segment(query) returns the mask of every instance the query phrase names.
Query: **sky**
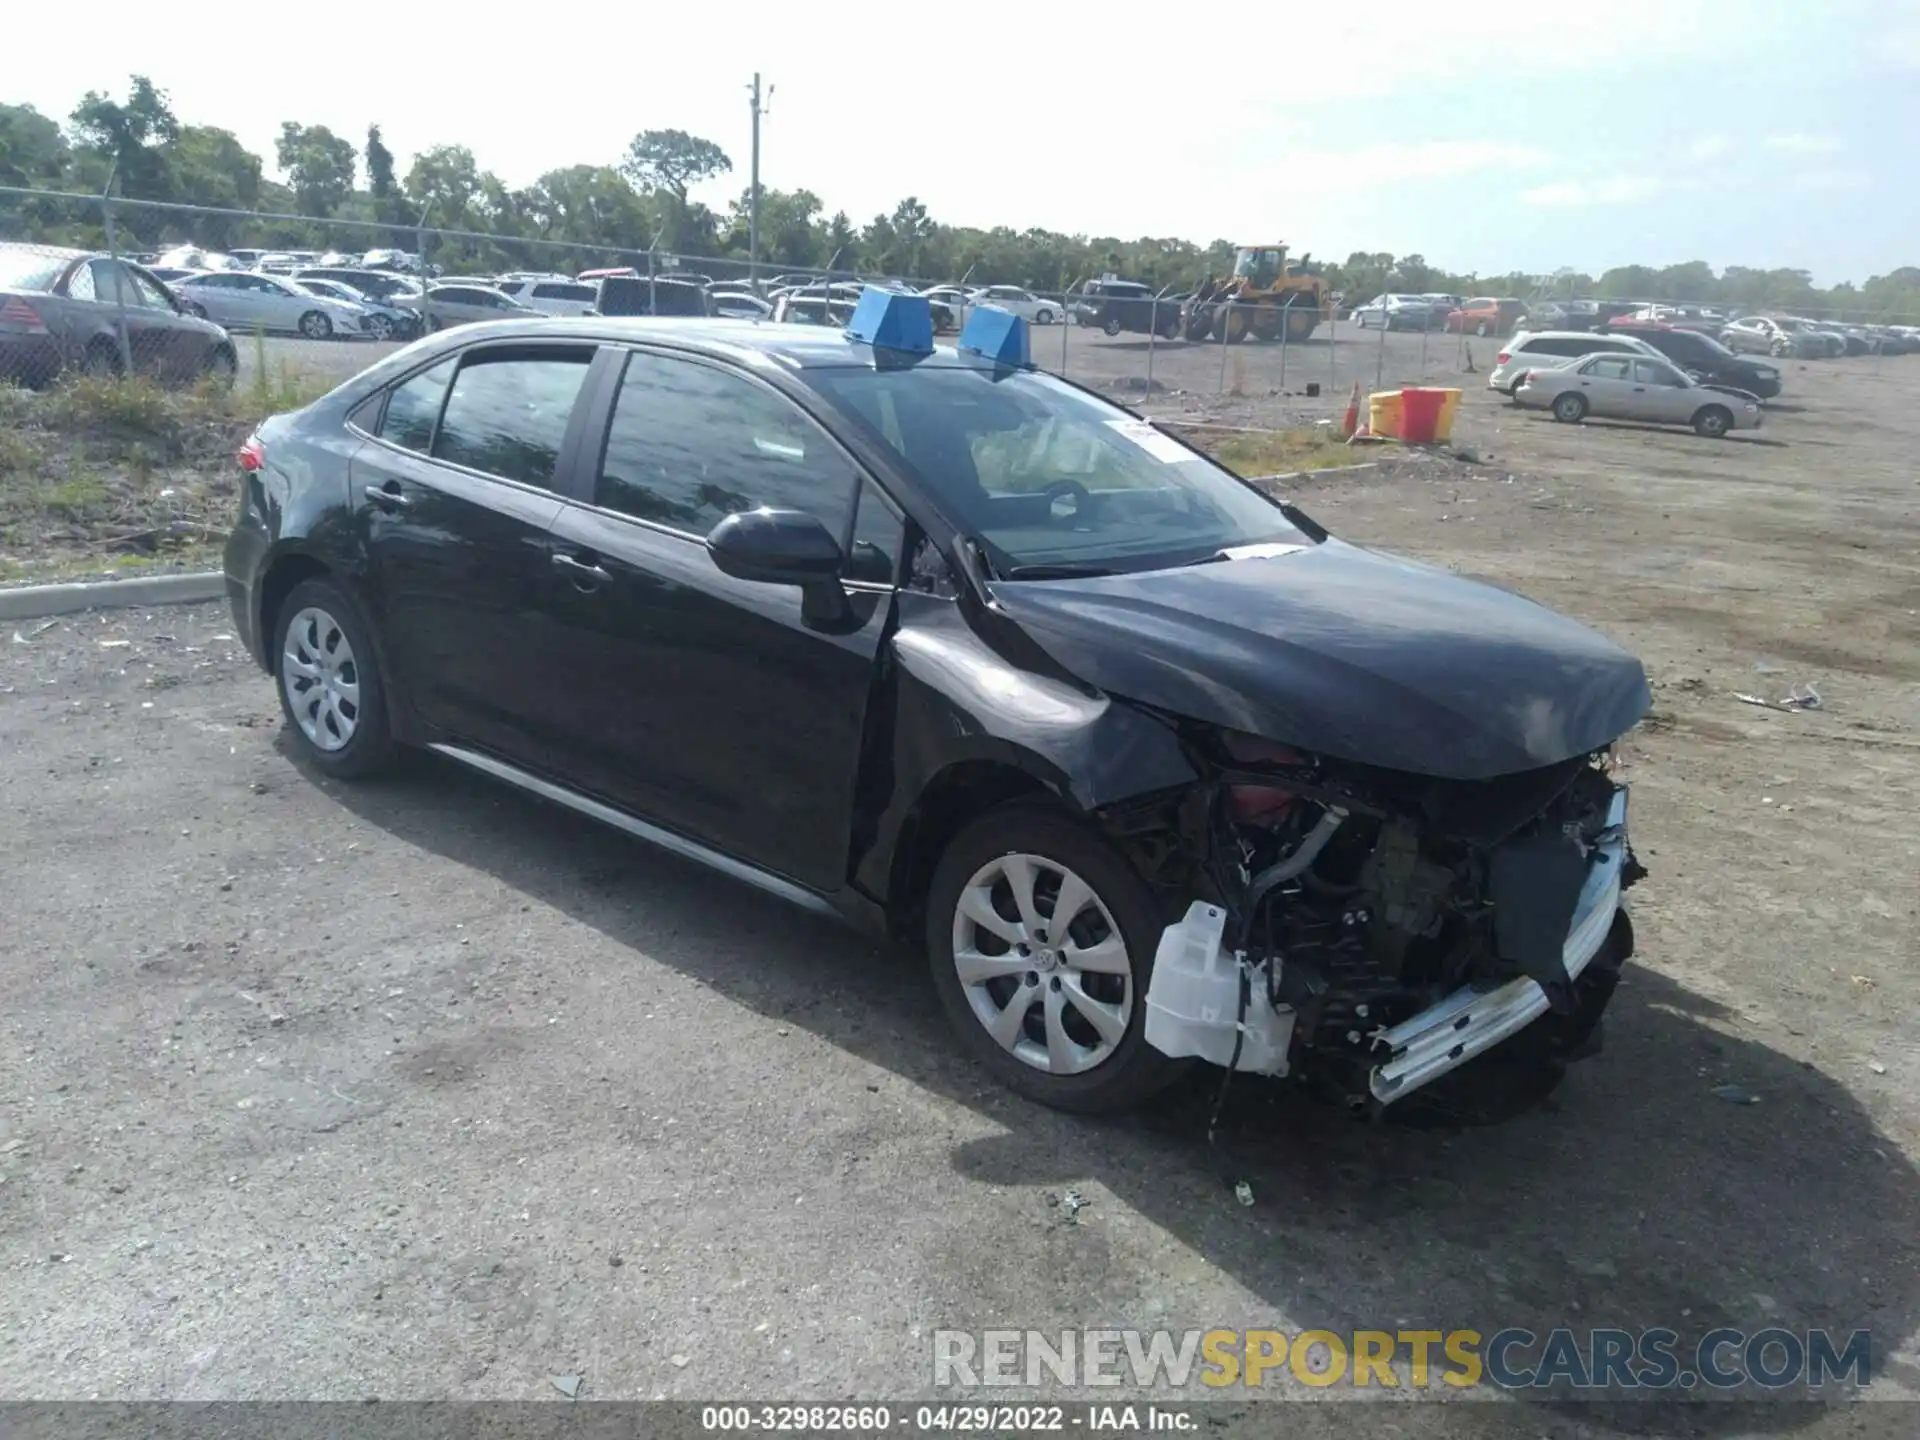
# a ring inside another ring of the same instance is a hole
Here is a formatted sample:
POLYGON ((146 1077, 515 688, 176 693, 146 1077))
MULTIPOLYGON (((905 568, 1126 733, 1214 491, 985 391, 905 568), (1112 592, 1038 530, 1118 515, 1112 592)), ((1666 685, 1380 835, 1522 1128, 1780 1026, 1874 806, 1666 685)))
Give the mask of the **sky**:
POLYGON ((1170 25, 1165 8, 978 0, 958 11, 846 0, 820 12, 755 0, 631 10, 632 23, 601 23, 592 12, 520 12, 416 0, 330 47, 326 8, 255 6, 185 24, 152 25, 149 5, 95 0, 79 33, 44 6, 8 26, 15 56, 0 97, 63 118, 89 88, 121 93, 136 70, 168 92, 182 121, 226 127, 269 162, 280 121, 325 124, 359 144, 373 122, 401 161, 433 143, 461 143, 510 185, 572 163, 615 163, 638 130, 676 127, 714 140, 733 157, 734 174, 695 192, 718 210, 746 187, 750 142, 748 83, 756 66, 772 89, 762 140, 762 185, 809 189, 860 224, 912 194, 941 222, 1114 235, 1285 243, 1325 259, 1382 250, 1485 275, 1687 261, 1808 269, 1822 286, 1920 262, 1920 0, 1372 0, 1364 6, 1205 7, 1170 25))

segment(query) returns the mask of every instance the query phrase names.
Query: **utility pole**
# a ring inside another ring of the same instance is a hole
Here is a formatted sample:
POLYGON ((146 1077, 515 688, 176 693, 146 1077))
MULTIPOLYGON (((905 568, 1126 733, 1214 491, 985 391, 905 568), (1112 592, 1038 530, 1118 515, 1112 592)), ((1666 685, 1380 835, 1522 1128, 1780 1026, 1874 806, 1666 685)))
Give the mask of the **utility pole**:
POLYGON ((760 164, 760 129, 762 116, 767 113, 774 86, 768 85, 763 96, 760 72, 755 72, 750 86, 751 132, 751 150, 749 210, 750 283, 756 283, 759 254, 760 164))

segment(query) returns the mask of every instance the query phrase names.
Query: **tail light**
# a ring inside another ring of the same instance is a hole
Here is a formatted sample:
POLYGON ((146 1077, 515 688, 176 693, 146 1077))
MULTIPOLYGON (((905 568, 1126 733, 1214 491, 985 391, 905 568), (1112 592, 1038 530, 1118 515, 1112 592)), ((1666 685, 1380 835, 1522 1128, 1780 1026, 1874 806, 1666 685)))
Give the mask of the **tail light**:
POLYGON ((1496 365, 1504 365, 1510 362, 1511 354, 1508 352, 1500 352, 1496 357, 1496 365))
POLYGON ((44 333, 47 328, 40 314, 31 304, 17 296, 10 296, 0 303, 0 324, 44 333))
POLYGON ((237 459, 241 469, 250 474, 264 469, 265 457, 264 446, 256 432, 244 442, 237 454, 237 459))

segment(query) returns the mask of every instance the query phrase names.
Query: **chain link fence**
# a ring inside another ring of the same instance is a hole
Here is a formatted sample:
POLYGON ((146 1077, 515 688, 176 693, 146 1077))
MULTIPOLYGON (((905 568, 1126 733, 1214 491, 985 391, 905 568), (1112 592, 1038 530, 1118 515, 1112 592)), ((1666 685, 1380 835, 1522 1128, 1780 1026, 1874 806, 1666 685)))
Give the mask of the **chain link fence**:
MULTIPOLYGON (((864 283, 910 284, 928 291, 949 340, 975 303, 999 304, 1028 319, 1036 364, 1136 408, 1168 414, 1254 403, 1316 419, 1342 410, 1350 393, 1414 383, 1455 383, 1492 367, 1501 335, 1480 335, 1447 297, 1408 297, 1409 304, 1348 306, 1320 289, 1251 301, 1216 292, 1150 288, 1110 275, 1080 277, 1061 290, 1028 290, 977 276, 865 276, 849 270, 664 253, 657 244, 621 248, 465 229, 277 214, 0 187, 0 379, 38 387, 63 374, 148 373, 174 382, 227 381, 260 365, 290 366, 319 378, 346 378, 387 347, 443 326, 534 310, 557 315, 615 308, 602 297, 618 292, 628 313, 671 313, 673 297, 704 291, 707 312, 830 324, 844 320, 864 283)), ((1577 319, 1566 301, 1548 301, 1540 314, 1552 328, 1596 328, 1613 314, 1658 305, 1655 317, 1700 326, 1699 309, 1670 302, 1608 302, 1577 319)), ((1898 353, 1885 328, 1915 317, 1843 317, 1862 334, 1839 351, 1898 353)))

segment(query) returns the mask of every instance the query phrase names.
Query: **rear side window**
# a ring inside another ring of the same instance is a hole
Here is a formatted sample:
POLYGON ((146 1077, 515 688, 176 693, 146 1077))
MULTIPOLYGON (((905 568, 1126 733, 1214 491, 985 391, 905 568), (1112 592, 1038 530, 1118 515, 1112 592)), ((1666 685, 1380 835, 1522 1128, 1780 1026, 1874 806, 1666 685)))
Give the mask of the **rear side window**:
POLYGON ((593 288, 582 285, 550 283, 534 285, 532 292, 536 298, 555 299, 579 302, 590 302, 596 298, 596 292, 593 288))
POLYGON ((457 361, 451 358, 403 382, 390 393, 378 433, 381 438, 409 450, 424 453, 428 448, 446 391, 457 361))
POLYGON ((469 358, 455 375, 432 446, 433 457, 483 473, 543 488, 550 488, 561 444, 593 353, 591 347, 558 347, 550 349, 485 353, 469 358))
POLYGON ((1587 353, 1592 349, 1605 349, 1605 345, 1585 346, 1582 342, 1563 338, 1541 338, 1528 341, 1521 349, 1521 353, 1532 354, 1536 353, 1570 358, 1587 353))
POLYGON ((612 417, 595 494, 597 505, 704 537, 726 515, 763 506, 804 511, 818 517, 836 537, 845 537, 859 476, 822 431, 788 399, 742 376, 686 360, 636 353, 630 357, 612 417))

